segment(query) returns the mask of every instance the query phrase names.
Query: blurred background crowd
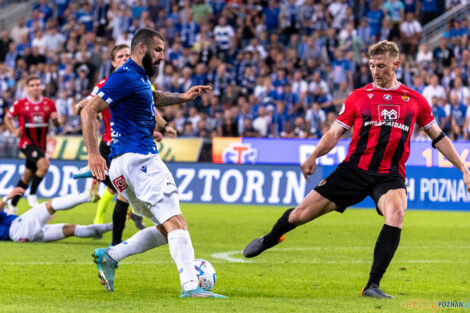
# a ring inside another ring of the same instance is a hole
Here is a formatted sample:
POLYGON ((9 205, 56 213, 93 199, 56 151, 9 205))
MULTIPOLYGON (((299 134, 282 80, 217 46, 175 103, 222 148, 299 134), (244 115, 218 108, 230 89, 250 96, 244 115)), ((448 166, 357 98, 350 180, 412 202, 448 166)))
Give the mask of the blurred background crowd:
MULTIPOLYGON (((183 105, 163 108, 164 119, 170 122, 182 137, 205 137, 224 136, 306 138, 320 138, 334 121, 344 100, 352 90, 371 82, 366 55, 368 44, 385 39, 397 42, 401 48, 401 65, 397 72, 399 80, 423 94, 431 106, 439 124, 453 140, 468 140, 470 133, 470 109, 470 78, 469 21, 465 19, 450 21, 438 45, 432 49, 421 41, 422 27, 445 12, 467 2, 463 0, 360 0, 356 1, 342 0, 269 0, 179 0, 97 0, 81 1, 59 0, 39 0, 26 19, 18 19, 14 25, 0 32, 0 125, 13 102, 26 96, 25 79, 30 74, 38 74, 44 86, 44 95, 55 101, 63 126, 52 130, 57 135, 81 134, 80 118, 74 114, 74 104, 90 93, 95 83, 113 72, 109 52, 115 44, 130 43, 133 34, 143 26, 159 29, 167 38, 166 62, 161 65, 154 83, 157 88, 169 92, 184 92, 192 85, 207 84, 213 85, 213 92, 183 105)), ((413 136, 415 140, 426 140, 417 130, 413 136)), ((0 131, 7 132, 2 124, 0 131)))

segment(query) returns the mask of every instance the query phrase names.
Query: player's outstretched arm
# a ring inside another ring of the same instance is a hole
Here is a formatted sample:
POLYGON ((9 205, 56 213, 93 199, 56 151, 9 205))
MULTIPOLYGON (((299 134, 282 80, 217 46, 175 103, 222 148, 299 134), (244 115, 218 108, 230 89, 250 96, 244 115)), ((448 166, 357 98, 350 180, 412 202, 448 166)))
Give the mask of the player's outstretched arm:
POLYGON ((3 210, 4 207, 7 200, 11 199, 16 196, 21 196, 23 195, 25 191, 23 188, 19 187, 15 187, 10 193, 1 200, 0 201, 0 211, 3 210))
POLYGON ((332 150, 337 144, 342 135, 346 132, 346 129, 338 123, 334 122, 331 127, 322 137, 319 143, 315 149, 312 153, 307 159, 300 167, 303 174, 306 180, 309 181, 308 176, 314 174, 316 167, 316 159, 326 154, 332 150))
POLYGON ((442 133, 443 134, 441 129, 435 122, 432 126, 425 130, 428 135, 433 141, 435 148, 443 155, 457 168, 463 173, 463 178, 464 182, 467 187, 467 191, 470 192, 470 173, 464 161, 460 157, 455 149, 451 140, 446 136, 439 139, 442 133))
POLYGON ((182 103, 187 102, 193 100, 199 96, 204 92, 208 93, 212 90, 212 86, 198 85, 199 86, 194 86, 184 93, 171 93, 159 91, 153 91, 154 101, 156 106, 159 107, 173 105, 182 103))
POLYGON ((106 162, 101 156, 98 149, 97 141, 95 135, 96 132, 95 127, 95 121, 97 113, 102 111, 108 107, 108 103, 104 101, 101 97, 95 96, 90 101, 83 109, 81 114, 81 118, 83 135, 88 152, 89 157, 88 160, 88 165, 93 176, 100 180, 106 180, 105 172, 107 169, 106 162))

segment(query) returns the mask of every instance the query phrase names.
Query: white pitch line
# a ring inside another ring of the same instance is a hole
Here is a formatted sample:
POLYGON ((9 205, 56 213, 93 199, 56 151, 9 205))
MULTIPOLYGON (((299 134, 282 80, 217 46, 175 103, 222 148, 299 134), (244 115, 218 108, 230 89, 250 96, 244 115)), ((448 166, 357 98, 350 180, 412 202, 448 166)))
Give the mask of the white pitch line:
POLYGON ((240 251, 236 250, 238 251, 233 251, 218 253, 211 254, 211 257, 223 260, 234 263, 251 263, 252 261, 239 258, 230 257, 232 256, 230 255, 242 253, 241 249, 240 251))
MULTIPOLYGON (((254 261, 233 257, 231 256, 235 254, 240 254, 243 252, 240 250, 234 250, 236 251, 231 251, 211 254, 211 257, 232 263, 250 263, 254 261)), ((310 264, 356 264, 371 263, 371 260, 359 260, 341 261, 329 260, 327 261, 323 260, 319 260, 311 259, 307 261, 301 261, 293 260, 289 261, 293 263, 310 264)), ((406 260, 400 261, 404 263, 419 264, 447 264, 451 263, 460 264, 469 264, 470 262, 466 261, 458 261, 456 262, 452 260, 428 260, 425 259, 421 260, 406 260)), ((331 248, 315 247, 310 248, 278 248, 277 250, 291 251, 308 250, 320 250, 329 249, 331 248)), ((336 247, 334 248, 344 250, 353 248, 358 249, 362 249, 366 247, 336 247)), ((371 247, 367 247, 369 249, 371 247)))

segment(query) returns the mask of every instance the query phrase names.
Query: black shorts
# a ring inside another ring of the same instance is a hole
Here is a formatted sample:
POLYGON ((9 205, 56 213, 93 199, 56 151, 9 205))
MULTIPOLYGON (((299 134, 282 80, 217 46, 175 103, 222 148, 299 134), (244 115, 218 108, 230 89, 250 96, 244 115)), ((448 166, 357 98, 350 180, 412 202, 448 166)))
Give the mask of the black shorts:
POLYGON ((328 177, 320 182, 314 189, 322 196, 336 204, 337 210, 342 213, 346 208, 362 201, 366 196, 370 196, 374 200, 378 214, 382 215, 377 205, 380 197, 390 190, 403 188, 406 190, 405 180, 399 173, 379 174, 371 174, 366 171, 346 163, 341 163, 328 177))
MULTIPOLYGON (((109 144, 107 143, 102 139, 99 146, 99 151, 101 155, 106 161, 106 163, 109 171, 110 165, 109 154, 111 153, 111 149, 109 144)), ((108 175, 106 175, 106 179, 103 182, 106 186, 115 192, 116 192, 116 190, 110 179, 108 175)))
POLYGON ((43 150, 39 147, 35 145, 31 144, 25 147, 25 148, 20 150, 26 157, 26 168, 31 170, 32 172, 36 172, 37 168, 37 164, 38 160, 46 156, 43 150))

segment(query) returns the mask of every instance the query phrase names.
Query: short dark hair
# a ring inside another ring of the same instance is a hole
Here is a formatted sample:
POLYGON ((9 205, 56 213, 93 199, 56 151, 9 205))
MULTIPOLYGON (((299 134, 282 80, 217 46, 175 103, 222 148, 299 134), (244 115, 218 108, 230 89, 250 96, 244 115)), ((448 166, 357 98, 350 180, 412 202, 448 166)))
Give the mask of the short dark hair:
POLYGON ((39 80, 41 79, 37 76, 35 75, 31 75, 27 77, 26 81, 26 85, 29 85, 30 82, 34 80, 39 80))
POLYGON ((133 52, 137 46, 138 44, 143 43, 148 46, 152 45, 154 40, 154 36, 160 39, 165 42, 166 42, 166 40, 164 36, 160 32, 150 28, 142 28, 135 34, 131 42, 131 52, 133 52))
POLYGON ((111 60, 114 61, 115 57, 117 52, 125 48, 129 48, 130 47, 126 44, 121 44, 114 46, 111 51, 110 54, 111 60))

